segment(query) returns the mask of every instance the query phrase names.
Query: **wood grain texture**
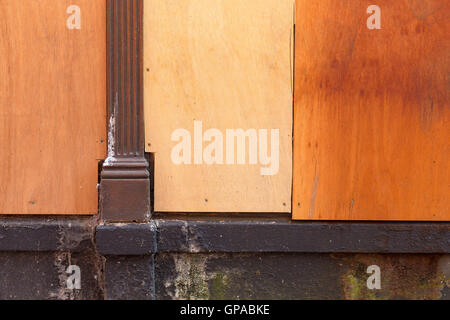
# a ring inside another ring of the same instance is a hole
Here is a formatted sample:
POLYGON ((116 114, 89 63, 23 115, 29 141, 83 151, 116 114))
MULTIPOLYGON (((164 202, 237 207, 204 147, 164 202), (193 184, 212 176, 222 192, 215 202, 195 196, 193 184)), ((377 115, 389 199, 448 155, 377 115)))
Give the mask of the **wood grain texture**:
POLYGON ((146 0, 144 5, 144 97, 146 128, 146 151, 155 153, 155 211, 206 212, 290 212, 292 177, 292 102, 293 0, 179 0, 175 1, 159 0, 146 0), (272 176, 261 176, 260 165, 241 164, 237 165, 206 164, 198 165, 175 165, 171 160, 171 150, 177 143, 170 140, 174 130, 182 128, 193 134, 194 121, 203 121, 203 132, 211 128, 216 128, 224 134, 226 129, 280 129, 279 172, 272 176))
POLYGON ((97 214, 98 200, 96 187, 98 179, 98 159, 104 159, 106 148, 106 48, 106 2, 102 0, 86 0, 66 1, 44 0, 34 1, 0 0, 0 182, 0 214, 97 214), (78 5, 81 9, 81 30, 69 30, 65 24, 70 15, 65 12, 70 5, 78 5))
POLYGON ((449 122, 450 22, 449 18, 450 2, 445 0, 354 1, 350 0, 297 0, 296 22, 295 98, 294 115, 294 162, 293 219, 351 220, 450 220, 449 122), (367 6, 377 4, 381 9, 381 30, 369 30, 366 26, 367 6))

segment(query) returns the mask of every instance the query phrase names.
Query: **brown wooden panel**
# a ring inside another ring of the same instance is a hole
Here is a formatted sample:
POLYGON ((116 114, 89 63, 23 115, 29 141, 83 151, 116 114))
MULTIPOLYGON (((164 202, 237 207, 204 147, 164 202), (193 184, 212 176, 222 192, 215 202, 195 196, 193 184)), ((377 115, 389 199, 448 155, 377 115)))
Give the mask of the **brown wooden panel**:
POLYGON ((449 168, 450 138, 449 75, 450 69, 449 20, 450 2, 446 0, 398 0, 394 1, 314 0, 297 0, 296 21, 295 96, 294 119, 294 166, 293 215, 295 219, 384 220, 450 220, 450 173, 449 168), (369 29, 366 22, 370 15, 366 11, 370 4, 381 8, 381 29, 369 29))
POLYGON ((293 0, 183 0, 177 1, 149 0, 144 2, 144 96, 146 127, 146 150, 155 153, 155 210, 171 212, 290 212, 292 177, 292 133, 293 19, 293 0), (250 139, 246 139, 245 154, 243 161, 238 161, 237 141, 233 147, 226 135, 227 130, 253 130, 254 152, 250 154, 250 139), (184 163, 176 163, 172 157, 179 142, 179 136, 172 136, 181 130, 190 135, 190 145, 183 154, 190 154, 184 163), (208 162, 205 156, 214 144, 218 146, 214 153, 215 161, 208 162), (260 155, 266 151, 272 161, 268 164, 260 155), (267 137, 267 148, 261 147, 262 137, 267 137), (278 140, 271 135, 277 130, 279 135, 278 140), (207 132, 215 134, 207 139, 207 132))
POLYGON ((106 66, 106 0, 44 0, 34 1, 0 0, 0 214, 92 214, 97 212, 98 159, 105 158, 106 66), (77 5, 81 10, 81 29, 69 29, 66 24, 72 13, 66 11, 70 5, 77 5))

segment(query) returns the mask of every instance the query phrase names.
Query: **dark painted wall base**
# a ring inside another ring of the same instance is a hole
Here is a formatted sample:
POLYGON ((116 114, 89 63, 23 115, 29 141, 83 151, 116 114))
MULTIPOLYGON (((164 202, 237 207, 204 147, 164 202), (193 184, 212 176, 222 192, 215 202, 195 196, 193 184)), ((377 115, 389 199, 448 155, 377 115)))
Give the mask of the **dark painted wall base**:
POLYGON ((102 263, 91 249, 89 251, 76 253, 67 251, 55 252, 0 252, 0 300, 28 300, 32 299, 43 300, 95 300, 104 298, 102 263), (66 271, 69 265, 78 265, 81 270, 81 290, 69 290, 66 285, 67 276, 66 271))
MULTIPOLYGON (((153 267, 155 278, 153 284, 148 285, 153 288, 156 299, 327 299, 450 299, 450 289, 446 284, 450 278, 448 272, 449 256, 433 255, 391 255, 359 254, 299 254, 267 253, 263 254, 157 254, 153 261, 146 265, 153 267), (380 266, 382 274, 382 290, 367 290, 366 280, 369 276, 366 272, 368 266, 375 264, 380 266)), ((107 281, 107 286, 115 286, 114 276, 107 281)), ((115 295, 107 298, 117 298, 115 295)))
POLYGON ((59 218, 38 218, 25 216, 23 217, 6 217, 0 218, 0 300, 46 299, 57 300, 91 300, 104 298, 104 267, 105 259, 97 253, 94 238, 97 223, 96 219, 75 217, 59 218), (67 288, 67 280, 70 274, 66 273, 71 265, 79 265, 81 272, 81 290, 71 290, 67 288))
POLYGON ((296 223, 286 220, 260 219, 256 221, 243 218, 213 219, 193 218, 177 220, 162 218, 143 224, 97 225, 96 219, 71 217, 55 219, 5 217, 0 220, 0 299, 439 299, 450 300, 450 224, 444 223, 429 224, 377 223, 296 223), (369 265, 378 265, 381 271, 381 290, 368 290, 366 283, 369 276, 366 271, 369 265), (67 268, 71 265, 78 265, 81 271, 81 290, 67 288, 67 268))

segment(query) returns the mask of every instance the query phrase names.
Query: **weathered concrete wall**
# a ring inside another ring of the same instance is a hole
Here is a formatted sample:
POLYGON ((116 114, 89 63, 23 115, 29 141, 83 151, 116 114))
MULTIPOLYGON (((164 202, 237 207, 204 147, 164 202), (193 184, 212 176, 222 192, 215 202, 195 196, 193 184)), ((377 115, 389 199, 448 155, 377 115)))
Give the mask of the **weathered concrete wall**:
POLYGON ((0 300, 27 300, 31 299, 48 300, 90 300, 103 299, 102 277, 101 266, 98 259, 92 250, 88 250, 80 253, 62 252, 36 252, 22 253, 0 252, 0 300), (69 265, 78 265, 82 271, 81 274, 81 290, 69 290, 66 285, 66 281, 69 275, 66 271, 69 265))
POLYGON ((184 299, 401 299, 435 299, 450 300, 450 255, 403 254, 398 255, 356 254, 172 254, 157 254, 153 256, 133 256, 107 257, 105 270, 103 275, 102 263, 92 250, 82 253, 56 252, 14 253, 0 253, 0 299, 184 299), (71 264, 79 265, 82 272, 82 290, 69 290, 66 286, 67 275, 64 270, 71 264), (367 290, 366 281, 369 276, 366 272, 367 267, 373 264, 381 267, 381 290, 367 290))
POLYGON ((185 217, 178 219, 157 219, 145 224, 123 224, 98 226, 96 240, 98 250, 106 256, 105 290, 107 299, 120 299, 134 296, 143 299, 402 299, 449 299, 450 269, 450 224, 403 223, 298 223, 287 220, 253 219, 232 217, 227 219, 185 217), (367 289, 367 268, 372 265, 380 266, 381 273, 381 290, 371 290, 367 289))
POLYGON ((0 219, 0 299, 256 299, 435 299, 450 300, 450 228, 448 224, 426 225, 376 224, 313 224, 242 221, 178 221, 160 220, 145 224, 123 224, 99 226, 94 219, 0 219), (70 265, 78 265, 81 271, 81 290, 70 290, 65 282, 69 275, 66 271, 70 265), (366 282, 370 275, 366 272, 369 265, 378 265, 381 271, 381 290, 368 290, 366 282))
POLYGON ((113 299, 129 297, 126 292, 143 299, 151 298, 162 299, 380 299, 450 299, 450 255, 404 254, 390 255, 366 254, 274 254, 158 254, 149 260, 119 258, 107 259, 107 267, 114 268, 120 261, 121 269, 128 271, 110 274, 105 289, 110 295, 106 298, 113 299), (378 265, 381 270, 381 290, 368 290, 366 283, 369 276, 366 272, 369 265, 378 265), (126 277, 128 281, 120 281, 126 277))
POLYGON ((0 222, 0 300, 45 299, 59 299, 63 300, 78 299, 104 299, 104 285, 103 274, 104 258, 98 254, 94 239, 95 230, 97 223, 96 219, 75 217, 59 218, 38 218, 37 217, 1 217, 0 222), (81 272, 81 290, 71 290, 67 288, 67 280, 71 273, 65 273, 70 265, 77 265, 81 272))

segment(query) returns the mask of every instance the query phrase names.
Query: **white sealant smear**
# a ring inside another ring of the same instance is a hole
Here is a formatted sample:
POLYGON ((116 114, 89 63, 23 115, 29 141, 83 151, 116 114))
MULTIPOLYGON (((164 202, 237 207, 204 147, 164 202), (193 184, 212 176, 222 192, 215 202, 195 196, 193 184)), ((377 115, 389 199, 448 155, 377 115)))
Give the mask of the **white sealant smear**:
POLYGON ((113 114, 110 117, 108 135, 108 156, 105 160, 104 165, 106 166, 110 166, 116 161, 114 148, 115 140, 114 136, 115 124, 115 118, 113 114))

